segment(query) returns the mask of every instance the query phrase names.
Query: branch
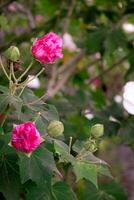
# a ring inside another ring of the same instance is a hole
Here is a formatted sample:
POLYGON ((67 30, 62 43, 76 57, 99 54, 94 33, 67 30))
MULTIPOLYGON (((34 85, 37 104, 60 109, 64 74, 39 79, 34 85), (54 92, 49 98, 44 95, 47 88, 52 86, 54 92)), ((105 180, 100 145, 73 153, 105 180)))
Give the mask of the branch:
POLYGON ((70 18, 73 12, 73 11, 75 4, 76 0, 72 0, 71 3, 71 5, 69 5, 68 11, 66 16, 64 20, 64 23, 62 31, 62 35, 67 31, 69 23, 70 18))
POLYGON ((9 47, 14 44, 20 44, 25 41, 29 41, 31 38, 32 37, 36 36, 38 32, 45 29, 47 31, 51 29, 53 24, 52 23, 52 22, 55 17, 53 18, 52 18, 47 22, 41 26, 37 28, 34 28, 29 31, 27 30, 26 32, 19 36, 15 36, 11 41, 7 43, 2 46, 0 46, 0 53, 4 51, 9 47))
POLYGON ((112 65, 110 65, 112 66, 107 69, 103 71, 98 75, 94 77, 93 78, 88 80, 87 83, 90 84, 96 79, 101 77, 109 72, 116 67, 124 62, 128 57, 128 55, 125 56, 118 61, 116 62, 112 65))
POLYGON ((60 74, 64 72, 65 72, 66 69, 67 71, 68 67, 71 67, 80 60, 81 60, 81 59, 85 54, 85 50, 81 50, 81 52, 73 58, 59 68, 58 73, 60 74))
POLYGON ((76 64, 77 63, 78 63, 85 54, 85 50, 81 50, 81 52, 76 57, 72 59, 61 67, 62 71, 62 74, 58 73, 59 76, 59 79, 57 82, 54 82, 55 87, 48 88, 47 91, 48 97, 51 97, 55 95, 65 84, 71 75, 75 72, 76 64), (60 78, 61 77, 62 75, 62 78, 60 78))
POLYGON ((29 27, 32 29, 36 28, 35 27, 34 17, 32 15, 31 11, 28 9, 23 5, 17 2, 15 2, 15 5, 18 11, 19 12, 24 13, 22 14, 27 15, 28 20, 29 24, 29 27))
POLYGON ((7 0, 9 1, 4 1, 4 2, 0 4, 0 11, 4 8, 6 7, 13 2, 17 0, 7 0))

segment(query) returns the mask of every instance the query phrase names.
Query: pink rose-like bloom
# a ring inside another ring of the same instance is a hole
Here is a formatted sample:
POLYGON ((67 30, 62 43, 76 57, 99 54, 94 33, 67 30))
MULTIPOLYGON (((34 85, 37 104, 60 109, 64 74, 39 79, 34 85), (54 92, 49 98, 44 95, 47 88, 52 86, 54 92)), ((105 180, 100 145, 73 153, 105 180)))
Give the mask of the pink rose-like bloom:
POLYGON ((52 32, 49 33, 41 37, 36 39, 33 43, 32 48, 31 50, 34 57, 39 61, 44 64, 53 63, 54 60, 59 59, 63 57, 62 51, 62 47, 63 43, 62 38, 58 35, 52 32))
POLYGON ((42 139, 40 135, 40 134, 36 128, 35 124, 32 122, 26 122, 15 126, 15 128, 13 128, 12 133, 11 140, 11 144, 14 148, 18 150, 26 153, 30 153, 38 147, 42 141, 42 139))

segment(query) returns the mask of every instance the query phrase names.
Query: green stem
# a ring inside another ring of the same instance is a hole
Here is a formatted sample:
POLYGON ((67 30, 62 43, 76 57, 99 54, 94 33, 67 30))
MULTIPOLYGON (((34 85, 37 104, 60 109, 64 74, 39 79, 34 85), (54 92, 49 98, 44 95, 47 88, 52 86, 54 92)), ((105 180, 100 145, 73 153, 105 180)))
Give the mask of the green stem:
POLYGON ((20 97, 28 83, 30 82, 39 76, 45 69, 43 67, 40 72, 33 77, 33 78, 29 80, 25 80, 22 84, 20 84, 21 87, 24 83, 24 86, 19 95, 19 97, 20 97))
POLYGON ((72 140, 74 138, 70 137, 69 144, 69 155, 71 152, 72 140))
POLYGON ((0 57, 0 64, 2 68, 4 73, 8 80, 10 80, 9 76, 8 75, 2 62, 1 55, 0 57))
POLYGON ((39 118, 41 114, 42 113, 38 112, 36 117, 34 118, 36 119, 32 122, 36 123, 36 122, 39 118))
POLYGON ((33 78, 28 81, 27 80, 27 84, 39 76, 45 69, 46 68, 42 68, 40 72, 33 77, 33 78))
POLYGON ((1 123, 1 126, 2 128, 8 116, 10 109, 9 105, 8 105, 5 112, 5 115, 1 123))
POLYGON ((13 62, 11 62, 11 71, 13 78, 16 84, 18 82, 15 76, 14 69, 13 62))
POLYGON ((23 72, 22 75, 16 80, 20 81, 21 81, 21 80, 30 69, 32 67, 33 63, 33 61, 32 61, 25 71, 24 70, 24 74, 23 72))
POLYGON ((38 99, 34 101, 28 103, 28 105, 32 105, 39 102, 40 101, 46 96, 46 93, 43 95, 38 99))

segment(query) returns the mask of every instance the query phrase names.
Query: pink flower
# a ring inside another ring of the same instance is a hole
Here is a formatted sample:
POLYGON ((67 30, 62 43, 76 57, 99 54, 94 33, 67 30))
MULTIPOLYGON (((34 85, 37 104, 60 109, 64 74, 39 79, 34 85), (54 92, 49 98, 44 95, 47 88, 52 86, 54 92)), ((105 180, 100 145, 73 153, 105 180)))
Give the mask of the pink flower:
POLYGON ((61 37, 58 35, 52 32, 49 33, 41 37, 36 39, 33 44, 31 50, 34 57, 39 61, 44 64, 52 63, 55 60, 63 57, 62 50, 62 46, 63 42, 61 37))
POLYGON ((30 153, 38 147, 42 141, 42 139, 40 135, 40 134, 36 128, 35 124, 32 122, 26 122, 15 126, 15 128, 13 128, 12 133, 11 140, 11 144, 14 148, 18 150, 26 153, 30 153))

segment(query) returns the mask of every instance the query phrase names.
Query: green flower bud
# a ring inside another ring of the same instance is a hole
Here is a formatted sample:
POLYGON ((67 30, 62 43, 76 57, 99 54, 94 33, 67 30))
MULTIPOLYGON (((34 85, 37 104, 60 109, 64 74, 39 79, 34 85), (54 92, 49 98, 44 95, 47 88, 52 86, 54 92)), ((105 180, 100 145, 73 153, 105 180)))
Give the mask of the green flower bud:
POLYGON ((8 59, 14 62, 18 61, 20 58, 20 54, 19 50, 16 46, 12 46, 10 47, 5 51, 5 55, 7 58, 8 59))
POLYGON ((91 133, 94 138, 98 138, 102 136, 103 136, 104 132, 104 128, 103 124, 97 124, 91 127, 91 133))
POLYGON ((48 126, 47 131, 48 129, 48 134, 52 137, 57 137, 63 134, 64 128, 64 126, 62 122, 55 120, 53 122, 52 120, 48 126))
POLYGON ((89 140, 85 142, 84 146, 86 150, 92 152, 92 153, 96 151, 97 149, 97 145, 95 140, 93 139, 89 139, 89 140))

